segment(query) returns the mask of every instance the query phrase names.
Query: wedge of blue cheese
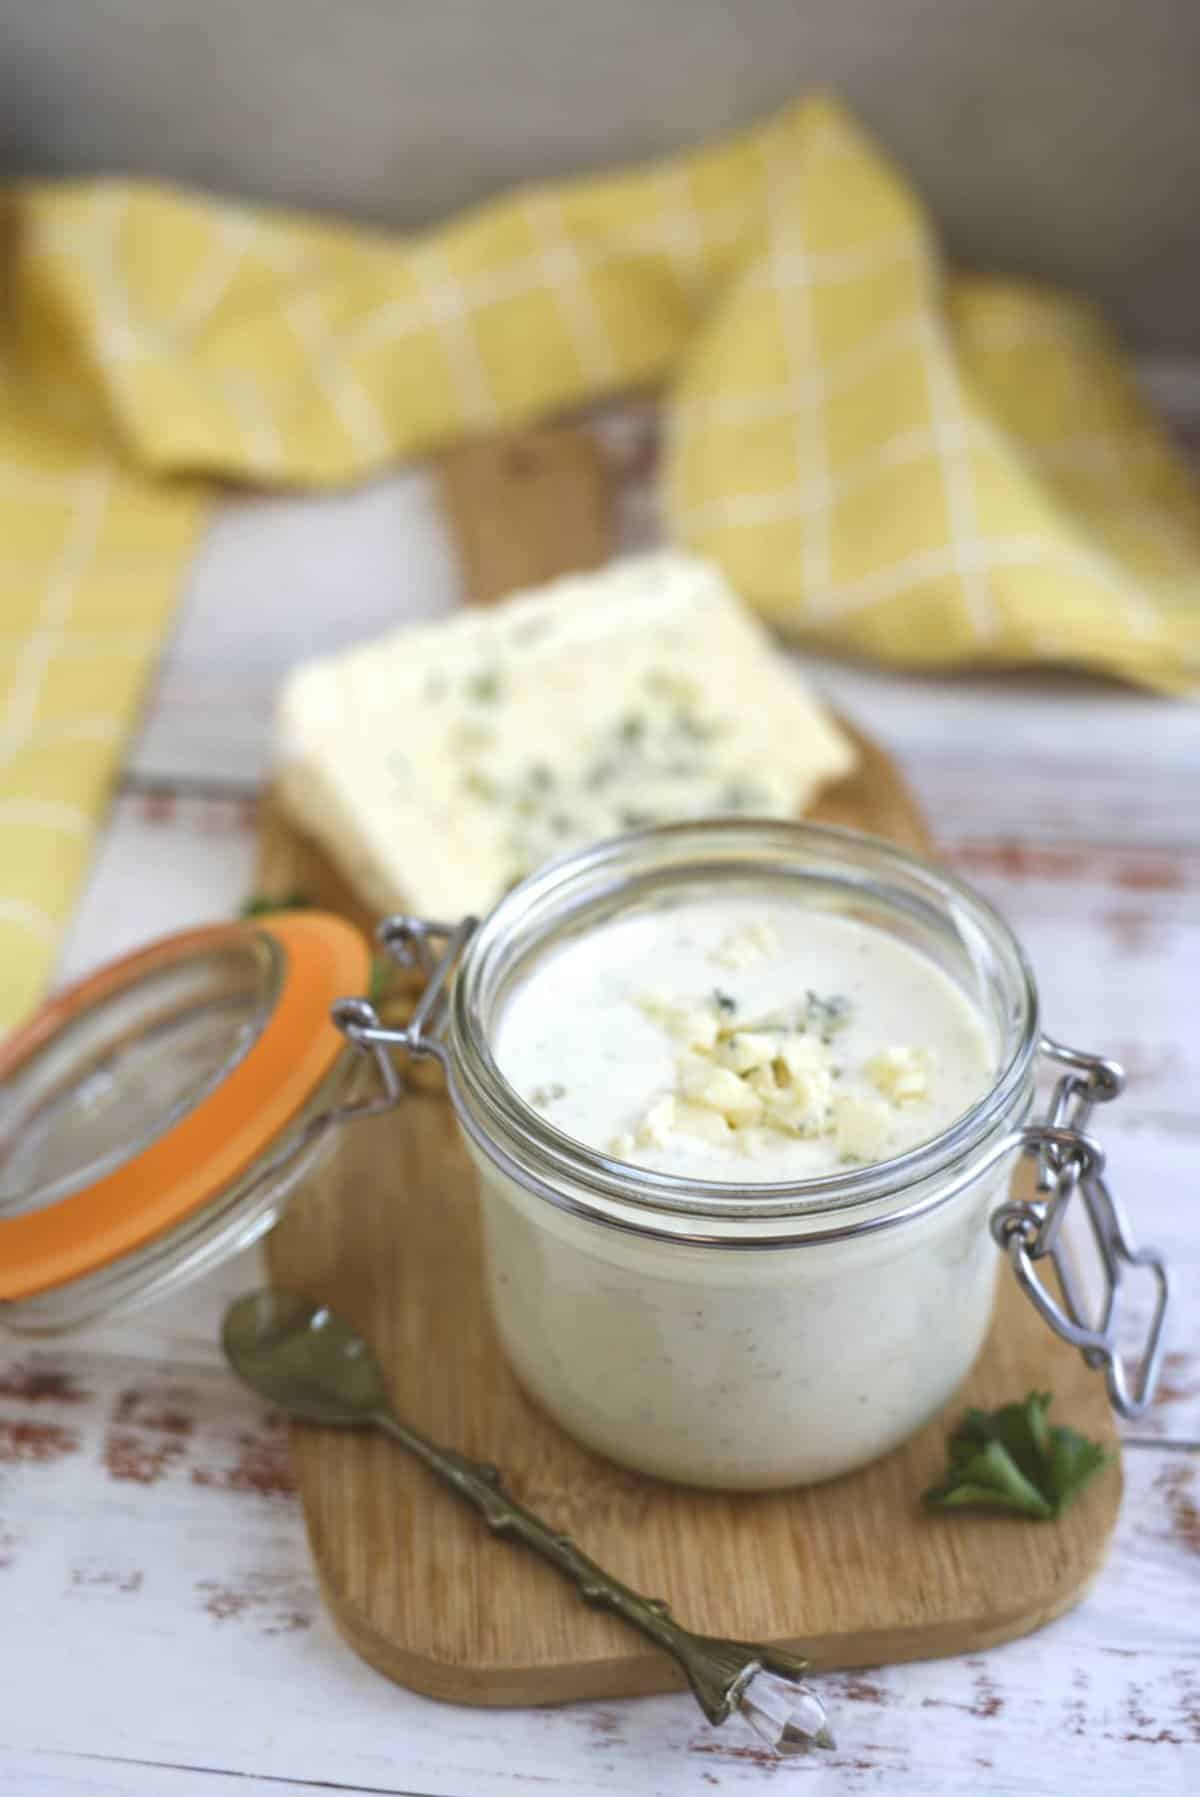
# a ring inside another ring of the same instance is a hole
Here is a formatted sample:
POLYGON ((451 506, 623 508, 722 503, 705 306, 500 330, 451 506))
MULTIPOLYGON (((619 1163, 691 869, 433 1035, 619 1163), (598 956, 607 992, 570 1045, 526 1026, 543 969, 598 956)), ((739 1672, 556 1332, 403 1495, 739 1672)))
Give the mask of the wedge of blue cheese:
POLYGON ((487 909, 509 886, 549 858, 576 846, 641 825, 723 814, 794 816, 855 763, 854 748, 712 565, 672 551, 627 560, 514 597, 496 607, 409 629, 295 670, 283 689, 277 720, 279 790, 288 813, 329 852, 365 900, 380 911, 402 908, 437 917, 487 909))

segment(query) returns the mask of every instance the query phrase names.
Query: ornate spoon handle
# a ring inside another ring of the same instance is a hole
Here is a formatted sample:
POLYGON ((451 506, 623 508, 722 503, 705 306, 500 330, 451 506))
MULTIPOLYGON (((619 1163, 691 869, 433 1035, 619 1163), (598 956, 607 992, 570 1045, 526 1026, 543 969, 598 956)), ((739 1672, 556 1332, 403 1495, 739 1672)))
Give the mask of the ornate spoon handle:
POLYGON ((434 1444, 387 1411, 377 1411, 372 1419, 478 1511, 493 1534, 517 1540, 546 1560, 575 1585, 585 1604, 615 1613, 675 1659, 709 1722, 719 1726, 736 1708, 777 1753, 798 1753, 812 1746, 834 1746, 821 1700, 801 1680, 808 1663, 802 1658, 770 1646, 696 1634, 679 1626, 663 1599, 643 1597, 601 1567, 573 1544, 572 1540, 504 1492, 498 1469, 434 1444))

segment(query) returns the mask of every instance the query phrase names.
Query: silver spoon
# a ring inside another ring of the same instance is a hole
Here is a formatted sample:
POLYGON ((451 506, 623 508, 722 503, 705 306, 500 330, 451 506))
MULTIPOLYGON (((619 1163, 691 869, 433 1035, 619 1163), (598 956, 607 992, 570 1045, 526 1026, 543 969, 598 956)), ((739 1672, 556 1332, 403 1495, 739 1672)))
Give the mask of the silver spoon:
POLYGON ((311 1422, 342 1427, 375 1427, 390 1435, 477 1510, 493 1533, 518 1540, 553 1565, 576 1586, 585 1603, 612 1611, 647 1636, 679 1663, 706 1718, 718 1726, 737 1710, 773 1751, 785 1757, 834 1744, 821 1699, 801 1680, 807 1661, 775 1647, 694 1634, 676 1624, 663 1600, 643 1598, 583 1554, 569 1539, 504 1493, 497 1468, 436 1445, 402 1422, 392 1411, 381 1370, 364 1340, 331 1310, 297 1295, 264 1289, 233 1302, 224 1319, 221 1344, 231 1368, 245 1384, 276 1407, 311 1422))

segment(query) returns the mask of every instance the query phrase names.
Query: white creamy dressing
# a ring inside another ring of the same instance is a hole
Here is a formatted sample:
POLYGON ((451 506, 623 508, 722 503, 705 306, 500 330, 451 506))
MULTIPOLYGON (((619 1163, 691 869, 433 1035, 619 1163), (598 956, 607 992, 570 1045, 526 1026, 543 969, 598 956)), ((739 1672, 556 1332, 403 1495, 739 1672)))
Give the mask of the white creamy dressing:
MULTIPOLYGON (((880 1455, 919 1429, 960 1386, 988 1331, 998 1259, 986 1222, 1008 1179, 996 1165, 902 1227, 810 1241, 762 1252, 633 1236, 557 1210, 474 1149, 481 1176, 489 1284, 499 1336, 518 1377, 555 1418, 587 1445, 645 1473, 704 1486, 763 1489, 827 1479, 880 1455)), ((939 1133, 987 1090, 995 1056, 981 1015, 948 975, 916 949, 876 926, 809 906, 774 885, 624 912, 559 942, 519 975, 501 1011, 494 1046, 499 1068, 521 1094, 575 1140, 670 1173, 725 1182, 751 1197, 755 1185, 835 1172, 850 1158, 836 1108, 848 1093, 884 1122, 869 1162, 939 1133), (749 1050, 730 1024, 776 1018, 778 1029, 751 1029, 749 1050), (772 1117, 743 1120, 764 1092, 775 1107, 772 1117)))
POLYGON ((510 1083, 556 1127, 576 1140, 629 1161, 677 1175, 748 1185, 808 1179, 853 1163, 888 1158, 941 1132, 983 1094, 994 1058, 980 1014, 952 979, 921 952, 879 928, 783 897, 732 893, 622 914, 560 942, 541 957, 508 997, 493 1044, 498 1065, 510 1083), (817 1070, 815 1109, 787 1103, 795 1087, 786 1068, 744 1076, 767 1094, 766 1105, 749 1095, 755 1114, 744 1120, 728 1072, 732 1123, 721 1111, 721 1087, 705 1087, 702 1064, 734 1063, 743 1040, 761 1046, 769 1036, 773 1047, 800 1047, 817 1070), (715 1016, 723 1040, 698 1051, 686 1027, 691 1012, 715 1016), (916 1093, 896 1099, 889 1068, 917 1066, 916 1093), (699 1108, 685 1096, 712 1089, 716 1102, 699 1108), (821 1027, 828 1000, 840 1014, 828 1035, 821 1027), (705 1130, 704 1108, 713 1115, 714 1130, 705 1130))

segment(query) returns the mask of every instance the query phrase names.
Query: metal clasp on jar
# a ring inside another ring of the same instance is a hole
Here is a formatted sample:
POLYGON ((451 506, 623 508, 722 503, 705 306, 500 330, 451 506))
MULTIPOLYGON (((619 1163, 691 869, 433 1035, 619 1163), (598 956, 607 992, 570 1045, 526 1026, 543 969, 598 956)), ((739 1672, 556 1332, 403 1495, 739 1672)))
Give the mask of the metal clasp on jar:
POLYGON ((1008 1256, 1019 1282, 1046 1322, 1064 1339, 1079 1349, 1088 1366, 1103 1370, 1113 1407, 1126 1419, 1142 1417, 1152 1400, 1164 1349, 1164 1325, 1169 1293, 1166 1263, 1156 1249, 1135 1247, 1123 1211, 1104 1177, 1104 1152, 1086 1132, 1094 1106, 1118 1098, 1124 1087, 1124 1072, 1116 1062, 1088 1055, 1043 1037, 1039 1052, 1065 1069, 1056 1084, 1046 1117, 1021 1131, 1021 1149, 1038 1161, 1037 1196, 1029 1201, 1011 1200, 991 1215, 992 1235, 1008 1256), (1120 1350, 1123 1286, 1134 1269, 1148 1271, 1155 1285, 1155 1299, 1144 1347, 1132 1369, 1120 1350), (1089 1308, 1060 1240, 1063 1223, 1077 1196, 1097 1251, 1101 1281, 1100 1301, 1089 1308), (1039 1275, 1036 1263, 1047 1258, 1054 1269, 1063 1299, 1060 1304, 1039 1275))
POLYGON ((330 1011, 333 1023, 356 1049, 371 1057, 379 1088, 311 1116, 258 1171, 254 1183, 257 1188, 280 1176, 323 1136, 343 1125, 374 1117, 394 1108, 405 1094, 405 1083, 391 1051, 399 1048, 415 1058, 436 1057, 444 1066, 447 1052, 436 1032, 442 1017, 450 975, 478 920, 467 916, 455 927, 401 915, 383 920, 375 935, 383 950, 400 965, 422 971, 426 981, 408 1024, 399 1030, 384 1025, 369 999, 348 997, 335 1002, 330 1011))
POLYGON ((468 939, 476 928, 477 919, 469 916, 452 926, 401 914, 385 918, 375 933, 382 950, 401 966, 423 972, 426 982, 410 1019, 402 1029, 383 1025, 373 1005, 366 998, 345 998, 332 1007, 332 1021, 354 1046, 372 1055, 384 1090, 380 1100, 373 1101, 381 1110, 396 1102, 403 1090, 390 1051, 397 1048, 414 1057, 433 1057, 444 1063, 447 1054, 437 1030, 444 1011, 449 981, 468 939))

